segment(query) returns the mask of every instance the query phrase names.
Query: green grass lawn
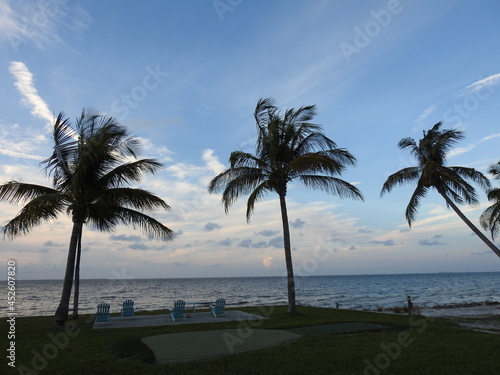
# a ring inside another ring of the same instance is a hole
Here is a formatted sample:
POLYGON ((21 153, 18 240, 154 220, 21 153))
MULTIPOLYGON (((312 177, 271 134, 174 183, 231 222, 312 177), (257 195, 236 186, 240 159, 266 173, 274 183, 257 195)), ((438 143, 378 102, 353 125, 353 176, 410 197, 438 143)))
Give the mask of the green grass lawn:
MULTIPOLYGON (((53 326, 51 317, 17 318, 15 326, 15 368, 8 366, 9 360, 6 355, 2 356, 0 374, 112 374, 284 374, 300 374, 377 375, 381 374, 472 375, 498 375, 500 371, 500 334, 490 334, 463 328, 448 320, 381 313, 299 306, 297 315, 287 315, 285 306, 260 308, 239 308, 245 311, 262 315, 264 311, 271 312, 268 320, 253 323, 233 322, 155 327, 123 328, 92 330, 93 316, 84 315, 75 321, 71 320, 65 327, 53 326), (284 329, 313 325, 354 321, 381 323, 394 328, 383 331, 325 336, 305 336, 291 342, 270 348, 226 356, 210 360, 160 365, 154 364, 154 354, 139 340, 143 337, 167 333, 232 328, 238 328, 250 335, 253 328, 266 329, 284 329)), ((10 341, 7 337, 11 326, 4 317, 0 322, 2 352, 9 354, 10 341)), ((500 316, 489 319, 500 323, 500 316)))

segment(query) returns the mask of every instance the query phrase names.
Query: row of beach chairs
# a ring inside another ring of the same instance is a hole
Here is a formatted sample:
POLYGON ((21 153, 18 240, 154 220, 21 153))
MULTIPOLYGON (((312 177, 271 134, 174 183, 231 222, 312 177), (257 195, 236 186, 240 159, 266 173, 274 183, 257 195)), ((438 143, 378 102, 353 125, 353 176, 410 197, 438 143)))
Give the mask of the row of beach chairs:
MULTIPOLYGON (((105 322, 109 321, 110 317, 110 304, 106 303, 100 303, 97 307, 97 311, 95 317, 95 322, 105 322)), ((123 301, 121 312, 121 317, 133 317, 135 309, 134 308, 134 301, 130 299, 123 301)))
MULTIPOLYGON (((173 310, 172 308, 170 314, 171 319, 175 322, 176 319, 181 319, 185 320, 186 316, 185 311, 187 311, 186 304, 185 300, 177 300, 174 304, 173 310)), ((216 300, 215 304, 211 304, 209 305, 211 313, 214 317, 226 316, 224 309, 225 307, 225 298, 220 298, 216 300)))
MULTIPOLYGON (((185 312, 187 309, 185 300, 176 300, 174 306, 170 311, 170 316, 174 323, 176 319, 181 319, 185 320, 186 316, 185 312)), ((108 322, 110 318, 110 304, 106 303, 100 303, 97 307, 97 311, 95 317, 95 322, 108 322)), ((218 298, 214 304, 209 305, 211 313, 214 317, 226 316, 224 309, 225 307, 225 298, 218 298)), ((130 299, 123 301, 121 312, 121 317, 134 317, 134 301, 130 299)))

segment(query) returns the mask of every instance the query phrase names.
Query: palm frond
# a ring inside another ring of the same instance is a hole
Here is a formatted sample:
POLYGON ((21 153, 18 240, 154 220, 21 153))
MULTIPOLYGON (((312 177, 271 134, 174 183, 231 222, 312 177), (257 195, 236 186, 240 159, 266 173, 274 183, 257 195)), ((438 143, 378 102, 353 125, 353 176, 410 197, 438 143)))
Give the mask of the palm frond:
POLYGON ((153 159, 143 159, 119 165, 111 170, 105 171, 106 173, 98 177, 97 183, 102 189, 122 186, 131 182, 139 182, 144 174, 154 174, 157 170, 163 166, 163 164, 153 159))
POLYGON ((494 178, 499 179, 500 179, 500 162, 498 162, 498 163, 491 165, 488 171, 488 173, 492 174, 494 178))
POLYGON ((332 176, 312 175, 300 175, 298 178, 306 187, 318 190, 324 191, 333 195, 339 196, 341 198, 349 198, 354 199, 365 200, 360 190, 355 186, 341 179, 332 176))
POLYGON ((302 174, 316 174, 325 173, 329 175, 340 175, 346 168, 346 164, 355 164, 355 157, 345 150, 337 149, 335 150, 321 151, 319 152, 306 154, 293 159, 288 165, 291 177, 298 176, 302 174))
POLYGON ((38 196, 29 201, 21 210, 18 215, 8 222, 3 228, 4 235, 12 239, 20 235, 26 235, 35 227, 43 223, 57 218, 57 216, 67 208, 69 204, 68 197, 57 193, 49 193, 38 196))
POLYGON ((481 215, 480 218, 480 224, 485 230, 489 230, 493 239, 495 239, 500 231, 500 201, 488 207, 481 215))
POLYGON ((335 142, 327 137, 323 134, 319 132, 315 131, 308 134, 304 134, 304 128, 302 127, 296 132, 301 134, 294 143, 293 147, 295 155, 301 155, 312 152, 321 150, 323 151, 330 150, 334 150, 338 148, 335 142))
POLYGON ((386 193, 390 192, 396 185, 401 185, 412 182, 419 179, 421 175, 421 169, 418 167, 407 167, 409 168, 404 168, 388 177, 384 184, 380 194, 382 197, 386 193))
POLYGON ((93 205, 105 207, 107 204, 111 205, 131 208, 142 211, 148 211, 153 212, 159 209, 170 210, 170 206, 162 199, 154 194, 146 190, 136 188, 124 187, 116 188, 106 189, 97 193, 94 199, 89 195, 89 199, 93 201, 93 205))
POLYGON ((254 169, 247 172, 249 173, 242 174, 235 178, 230 179, 226 182, 225 187, 222 193, 222 198, 221 198, 226 214, 230 208, 238 199, 242 195, 248 194, 252 192, 255 188, 262 184, 263 182, 268 181, 268 178, 258 170, 254 169))
POLYGON ((258 127, 265 127, 268 123, 270 115, 278 110, 274 104, 275 102, 273 98, 262 98, 259 99, 254 112, 254 116, 256 123, 258 127))
POLYGON ((268 167, 267 163, 263 160, 249 153, 244 152, 240 151, 233 151, 230 156, 229 161, 231 168, 235 168, 237 169, 242 167, 255 168, 267 169, 268 167))
POLYGON ((250 222, 251 215, 254 213, 255 203, 263 199, 269 193, 273 190, 270 185, 268 180, 264 180, 257 186, 253 190, 250 194, 248 198, 247 203, 246 218, 247 222, 250 222))
POLYGON ((479 204, 479 199, 474 187, 458 174, 450 168, 439 168, 439 175, 434 176, 441 181, 434 183, 435 187, 443 188, 447 195, 459 204, 466 203, 471 205, 475 205, 479 204))
POLYGON ((458 175, 465 179, 470 180, 480 186, 482 189, 487 190, 491 189, 491 183, 487 177, 486 177, 480 172, 473 168, 464 167, 458 166, 452 166, 448 168, 458 175))
POLYGON ((53 186, 57 188, 71 175, 74 170, 76 162, 75 157, 77 153, 78 145, 78 134, 72 128, 69 120, 62 111, 58 116, 54 124, 53 133, 54 146, 52 156, 41 162, 47 175, 53 177, 53 186))
POLYGON ((483 212, 480 217, 480 223, 483 228, 490 231, 493 239, 500 233, 500 188, 489 190, 488 195, 488 200, 495 202, 483 212))
POLYGON ((174 231, 169 228, 157 220, 141 212, 128 208, 118 206, 107 212, 109 213, 101 217, 95 217, 89 218, 89 224, 103 231, 112 231, 120 223, 128 226, 131 225, 135 229, 139 229, 149 237, 153 239, 164 241, 168 241, 174 239, 174 231))
POLYGON ((290 125, 295 127, 300 126, 306 124, 312 127, 316 125, 308 123, 315 117, 317 113, 315 105, 305 106, 301 107, 296 110, 293 108, 286 111, 283 117, 283 124, 290 125))
POLYGON ((54 189, 40 185, 23 183, 18 181, 12 180, 0 186, 0 199, 5 200, 11 203, 17 204, 21 202, 30 200, 44 195, 51 194, 56 194, 59 192, 54 189))
POLYGON ((420 183, 418 183, 416 188, 412 195, 408 204, 405 212, 405 216, 410 227, 413 221, 415 221, 419 206, 420 206, 420 202, 426 195, 428 191, 428 187, 427 187, 420 183))

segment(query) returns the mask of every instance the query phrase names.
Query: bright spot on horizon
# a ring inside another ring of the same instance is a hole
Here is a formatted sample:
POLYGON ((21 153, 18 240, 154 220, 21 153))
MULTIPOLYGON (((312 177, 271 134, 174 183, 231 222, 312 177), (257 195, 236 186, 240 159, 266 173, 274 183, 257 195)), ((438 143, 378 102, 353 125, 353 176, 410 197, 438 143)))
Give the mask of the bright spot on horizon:
POLYGON ((276 266, 272 257, 267 257, 261 260, 262 264, 267 268, 276 267, 276 266))

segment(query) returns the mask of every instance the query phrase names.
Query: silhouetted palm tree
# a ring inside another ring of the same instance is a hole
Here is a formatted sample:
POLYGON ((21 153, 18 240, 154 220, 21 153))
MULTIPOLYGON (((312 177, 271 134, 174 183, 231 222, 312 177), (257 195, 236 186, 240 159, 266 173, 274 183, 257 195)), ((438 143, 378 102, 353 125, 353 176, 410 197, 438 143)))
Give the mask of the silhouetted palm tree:
POLYGON ((413 167, 404 168, 388 177, 382 188, 381 195, 392 190, 394 186, 413 182, 417 182, 417 186, 406 209, 406 218, 410 226, 415 219, 421 199, 425 197, 430 188, 434 188, 444 198, 446 202, 469 227, 477 235, 500 257, 500 251, 460 210, 455 203, 479 204, 475 188, 465 180, 471 180, 484 189, 490 189, 490 182, 482 173, 472 168, 456 166, 446 166, 446 154, 453 145, 464 138, 463 132, 455 129, 440 129, 442 123, 438 122, 431 130, 423 132, 423 137, 418 143, 411 137, 401 139, 397 145, 402 149, 409 149, 411 154, 417 159, 418 165, 413 167))
MULTIPOLYGON (((500 188, 496 188, 488 191, 488 199, 494 202, 494 204, 486 209, 482 214, 480 218, 480 222, 484 229, 490 230, 493 240, 500 231, 500 188)), ((500 179, 500 161, 490 167, 489 171, 496 179, 500 179)))
POLYGON ((271 98, 259 100, 254 115, 256 121, 258 134, 255 155, 241 151, 232 152, 229 159, 230 168, 222 172, 211 181, 208 187, 210 193, 222 192, 222 202, 227 214, 231 205, 242 195, 248 194, 246 217, 249 223, 256 202, 264 198, 267 193, 276 192, 279 197, 283 228, 284 245, 288 287, 288 312, 295 313, 295 290, 288 216, 286 204, 287 184, 293 180, 297 180, 309 188, 318 189, 343 197, 363 199, 361 192, 354 186, 337 177, 346 169, 346 165, 354 165, 356 160, 347 150, 337 148, 334 142, 321 133, 322 127, 309 123, 316 113, 314 105, 288 110, 282 115, 271 98))
POLYGON ((152 237, 164 240, 173 239, 173 231, 141 211, 153 211, 159 208, 169 210, 169 206, 162 199, 147 191, 137 188, 125 187, 132 182, 139 182, 144 173, 155 173, 162 164, 152 159, 137 160, 137 154, 140 148, 138 139, 130 136, 128 130, 113 118, 97 114, 84 110, 76 122, 74 130, 65 115, 61 112, 55 122, 53 131, 54 149, 52 156, 43 162, 45 171, 52 177, 53 188, 14 181, 8 182, 0 186, 0 198, 13 203, 28 201, 18 215, 4 226, 4 234, 12 239, 17 236, 28 234, 32 228, 44 222, 56 219, 62 211, 71 216, 73 223, 61 300, 55 315, 55 321, 60 324, 67 320, 75 267, 75 258, 80 241, 84 224, 88 224, 102 231, 113 231, 118 224, 132 225, 139 228, 152 237))

